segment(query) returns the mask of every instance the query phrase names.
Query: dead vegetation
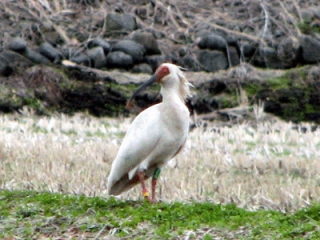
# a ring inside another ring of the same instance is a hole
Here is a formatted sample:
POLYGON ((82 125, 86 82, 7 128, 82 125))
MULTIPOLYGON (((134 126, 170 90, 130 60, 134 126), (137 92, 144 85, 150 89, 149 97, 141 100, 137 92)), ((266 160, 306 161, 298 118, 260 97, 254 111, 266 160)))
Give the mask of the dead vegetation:
MULTIPOLYGON (((94 36, 111 37, 116 33, 107 29, 105 19, 107 14, 114 12, 123 13, 129 13, 135 16, 140 29, 160 32, 174 43, 185 44, 194 44, 202 31, 216 31, 231 35, 240 39, 256 43, 273 44, 282 36, 292 36, 297 37, 302 34, 298 24, 303 24, 306 20, 303 13, 304 9, 309 9, 318 5, 316 0, 307 1, 303 0, 283 0, 261 1, 257 0, 221 1, 188 1, 180 2, 176 0, 162 1, 133 1, 129 0, 113 1, 91 1, 57 0, 52 1, 44 0, 39 1, 27 0, 17 2, 6 0, 0 4, 0 10, 7 18, 16 23, 16 28, 22 28, 20 33, 31 40, 35 40, 37 34, 44 38, 44 32, 51 28, 58 34, 65 45, 81 45, 94 36), (30 25, 20 25, 18 21, 35 22, 30 25), (76 36, 75 31, 81 32, 82 37, 76 36)), ((4 20, 2 28, 8 32, 9 25, 4 20)), ((128 31, 118 32, 118 36, 130 34, 128 31)), ((166 50, 166 42, 162 42, 162 50, 166 50)))
MULTIPOLYGON (((245 123, 231 127, 222 127, 208 128, 205 132, 203 127, 196 128, 191 132, 187 147, 184 152, 164 169, 159 182, 159 196, 162 201, 211 201, 215 203, 233 203, 251 210, 262 209, 271 209, 283 211, 289 211, 310 205, 320 197, 320 181, 318 172, 320 155, 320 130, 313 129, 309 124, 293 129, 294 125, 276 120, 258 122, 256 127, 245 123)), ((81 114, 70 117, 60 115, 55 117, 41 118, 36 117, 24 110, 25 116, 17 115, 6 115, 0 117, 0 188, 9 189, 27 189, 88 195, 93 196, 97 195, 106 197, 106 179, 112 162, 131 119, 122 119, 96 118, 81 114)), ((139 199, 141 189, 137 187, 119 197, 125 199, 139 199)))

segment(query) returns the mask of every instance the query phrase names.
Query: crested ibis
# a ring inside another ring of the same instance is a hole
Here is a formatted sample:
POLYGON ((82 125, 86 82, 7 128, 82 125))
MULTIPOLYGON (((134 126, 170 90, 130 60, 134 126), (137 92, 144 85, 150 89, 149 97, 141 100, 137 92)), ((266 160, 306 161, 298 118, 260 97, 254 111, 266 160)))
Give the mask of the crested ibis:
POLYGON ((183 147, 187 139, 189 128, 189 111, 185 104, 186 99, 190 94, 190 86, 192 86, 187 80, 178 66, 168 63, 164 63, 158 67, 154 75, 136 90, 128 102, 129 107, 133 98, 141 91, 155 82, 160 83, 161 87, 162 102, 148 108, 143 111, 134 119, 125 136, 114 161, 113 161, 107 185, 109 195, 118 195, 127 190, 140 183, 142 188, 142 194, 144 198, 153 203, 156 203, 155 191, 158 178, 162 167, 171 159, 176 156, 183 147), (151 186, 152 194, 151 199, 144 181, 152 176, 151 186))

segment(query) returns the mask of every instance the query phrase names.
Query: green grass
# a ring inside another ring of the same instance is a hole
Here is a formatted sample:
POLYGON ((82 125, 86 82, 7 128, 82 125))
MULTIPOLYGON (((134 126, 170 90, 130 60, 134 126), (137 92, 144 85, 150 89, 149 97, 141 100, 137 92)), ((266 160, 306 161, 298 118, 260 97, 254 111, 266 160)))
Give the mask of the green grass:
POLYGON ((299 29, 300 29, 302 33, 307 34, 318 33, 319 35, 320 31, 320 28, 317 26, 311 26, 313 25, 309 22, 303 21, 305 22, 299 22, 297 25, 299 29))
POLYGON ((276 78, 269 79, 267 82, 272 90, 287 89, 290 87, 290 79, 288 79, 286 75, 283 75, 283 76, 276 78))
POLYGON ((184 203, 180 202, 151 204, 143 201, 121 201, 114 198, 88 197, 44 192, 0 190, 0 238, 33 239, 43 237, 59 237, 64 236, 75 237, 84 236, 88 238, 106 236, 111 233, 118 237, 123 237, 133 239, 178 239, 191 230, 194 237, 201 236, 205 239, 212 239, 212 235, 227 238, 231 235, 238 239, 318 239, 320 235, 320 204, 288 214, 275 211, 260 210, 253 212, 231 205, 221 205, 208 202, 194 202, 184 203))

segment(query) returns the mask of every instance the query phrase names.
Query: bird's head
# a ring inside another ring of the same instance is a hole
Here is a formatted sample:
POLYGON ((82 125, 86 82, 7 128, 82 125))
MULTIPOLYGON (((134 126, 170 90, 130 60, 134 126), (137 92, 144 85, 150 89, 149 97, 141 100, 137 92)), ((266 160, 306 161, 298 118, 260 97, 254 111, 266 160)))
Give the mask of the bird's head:
POLYGON ((144 89, 151 85, 155 82, 159 82, 162 86, 164 88, 169 88, 176 89, 177 93, 178 93, 182 100, 186 100, 187 97, 190 96, 190 91, 189 87, 193 85, 189 83, 183 74, 180 67, 170 63, 164 63, 159 66, 154 74, 133 93, 127 104, 127 108, 129 108, 131 104, 132 99, 133 99, 144 89))

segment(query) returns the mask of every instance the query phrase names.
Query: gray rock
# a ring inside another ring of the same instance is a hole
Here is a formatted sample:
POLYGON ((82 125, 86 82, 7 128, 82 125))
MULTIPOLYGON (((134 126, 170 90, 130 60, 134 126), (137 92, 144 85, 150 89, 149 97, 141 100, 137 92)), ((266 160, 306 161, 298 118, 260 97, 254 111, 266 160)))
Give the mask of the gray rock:
POLYGON ((229 35, 227 35, 225 39, 228 45, 235 46, 235 47, 239 47, 238 40, 235 36, 229 35))
POLYGON ((113 51, 115 52, 110 52, 107 56, 107 67, 112 68, 119 68, 128 69, 132 67, 134 63, 132 57, 129 55, 123 52, 119 51, 113 51))
POLYGON ((159 48, 158 43, 154 35, 148 32, 135 32, 131 37, 131 39, 140 44, 144 46, 147 55, 161 54, 161 52, 159 48))
POLYGON ((48 59, 37 52, 29 48, 26 48, 24 52, 23 53, 24 56, 29 59, 33 62, 39 64, 50 64, 50 61, 48 59))
POLYGON ((87 46, 89 49, 97 47, 102 47, 105 55, 106 55, 111 51, 111 47, 109 43, 110 42, 108 42, 103 39, 98 37, 98 38, 93 39, 88 42, 87 46))
POLYGON ((227 87, 226 83, 223 81, 217 78, 218 79, 214 78, 212 79, 207 81, 200 84, 198 88, 203 90, 204 92, 207 91, 210 93, 215 94, 215 95, 218 94, 222 93, 227 87))
POLYGON ((27 47, 27 43, 26 42, 23 38, 17 37, 13 39, 12 40, 9 45, 8 48, 13 51, 21 53, 25 51, 27 47))
POLYGON ((120 40, 113 46, 112 51, 120 51, 125 53, 131 56, 135 64, 136 63, 140 63, 143 59, 145 54, 145 50, 143 46, 140 44, 132 40, 120 40))
POLYGON ((164 55, 153 55, 151 56, 147 56, 146 59, 147 62, 151 67, 154 73, 155 70, 156 72, 156 70, 160 65, 168 60, 166 56, 164 55))
POLYGON ((195 59, 194 55, 190 54, 185 55, 181 60, 181 63, 184 68, 188 69, 188 71, 200 71, 201 69, 201 68, 198 63, 199 62, 195 59))
POLYGON ((229 58, 229 67, 239 65, 240 63, 240 57, 238 53, 237 48, 234 46, 229 46, 227 49, 229 56, 230 60, 229 58))
POLYGON ((91 49, 90 49, 87 51, 88 55, 92 62, 93 67, 98 68, 102 68, 102 67, 106 66, 106 59, 103 48, 101 47, 96 47, 91 49))
POLYGON ((310 23, 312 20, 314 16, 314 14, 311 9, 302 9, 301 12, 301 16, 303 20, 303 22, 310 23))
POLYGON ((148 12, 147 7, 143 6, 139 6, 135 8, 134 12, 137 17, 142 20, 146 20, 148 17, 148 12))
POLYGON ((61 37, 55 30, 50 30, 52 31, 45 31, 42 33, 43 37, 42 39, 50 44, 55 47, 55 46, 59 45, 63 45, 65 43, 63 39, 61 37))
POLYGON ((197 114, 201 114, 211 112, 219 108, 220 108, 221 103, 220 105, 218 101, 213 97, 214 98, 210 97, 201 95, 197 95, 195 94, 190 101, 190 105, 193 110, 196 110, 197 114))
POLYGON ((138 28, 137 27, 137 26, 135 17, 129 14, 124 14, 114 13, 110 13, 112 14, 108 14, 106 18, 106 26, 108 31, 119 31, 121 30, 132 31, 138 28))
POLYGON ((2 76, 6 77, 10 75, 13 71, 12 67, 10 66, 8 62, 5 58, 1 56, 1 53, 0 55, 0 76, 2 76))
POLYGON ((228 67, 228 62, 227 57, 224 52, 218 51, 202 50, 198 50, 196 53, 198 61, 203 69, 203 70, 211 72, 215 72, 220 70, 225 69, 228 67))
POLYGON ((320 19, 320 6, 313 6, 312 8, 311 6, 311 10, 315 18, 316 18, 320 19))
POLYGON ((70 59, 70 61, 74 62, 78 64, 82 64, 86 66, 90 66, 90 67, 92 66, 92 62, 90 58, 86 54, 82 53, 78 53, 80 54, 73 55, 70 59))
POLYGON ((274 48, 268 47, 262 47, 258 49, 258 54, 254 57, 253 64, 259 67, 273 68, 278 69, 282 68, 282 63, 278 56, 276 51, 274 48))
POLYGON ((60 63, 63 58, 62 53, 47 42, 44 42, 40 45, 39 50, 40 54, 41 54, 53 62, 58 63, 59 61, 60 63))
POLYGON ((86 6, 89 5, 97 6, 99 4, 99 0, 75 0, 74 2, 82 4, 86 6))
POLYGON ((309 63, 315 63, 320 61, 320 41, 317 40, 312 38, 313 37, 307 36, 305 35, 300 38, 300 43, 302 51, 302 58, 304 62, 309 63))
POLYGON ((186 47, 181 47, 178 52, 179 56, 182 57, 186 56, 187 52, 188 52, 188 48, 186 47))
POLYGON ((243 52, 241 53, 247 60, 247 58, 251 58, 255 52, 257 48, 253 44, 247 43, 243 43, 240 48, 240 50, 243 52))
POLYGON ((77 49, 68 47, 62 47, 61 50, 61 52, 63 56, 63 58, 71 60, 71 58, 79 54, 81 52, 77 49))
POLYGON ((284 38, 279 44, 277 48, 277 54, 279 58, 282 62, 282 64, 284 68, 288 68, 293 67, 300 54, 300 44, 298 40, 296 38, 292 37, 287 37, 289 38, 284 38))
POLYGON ((20 69, 18 68, 24 69, 32 66, 33 64, 33 62, 22 55, 19 54, 13 51, 7 50, 3 50, 5 51, 0 52, 0 57, 6 61, 10 67, 11 67, 15 70, 20 69))
POLYGON ((152 74, 153 72, 151 67, 149 67, 151 66, 145 63, 141 63, 141 64, 136 65, 132 68, 132 72, 135 73, 143 73, 152 74))
POLYGON ((211 34, 204 35, 201 39, 198 44, 198 47, 201 49, 221 50, 225 50, 227 45, 227 43, 225 39, 221 36, 213 33, 209 33, 211 34))

